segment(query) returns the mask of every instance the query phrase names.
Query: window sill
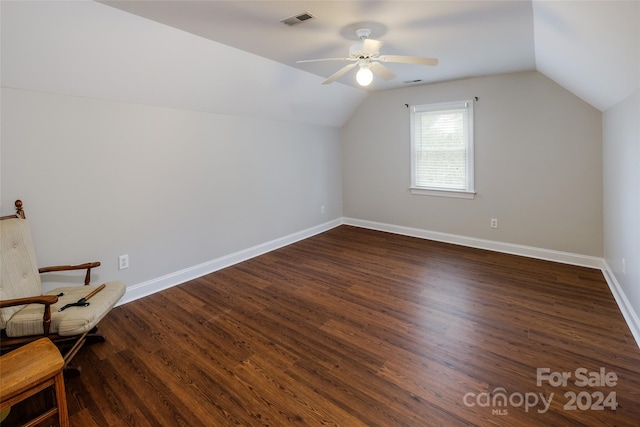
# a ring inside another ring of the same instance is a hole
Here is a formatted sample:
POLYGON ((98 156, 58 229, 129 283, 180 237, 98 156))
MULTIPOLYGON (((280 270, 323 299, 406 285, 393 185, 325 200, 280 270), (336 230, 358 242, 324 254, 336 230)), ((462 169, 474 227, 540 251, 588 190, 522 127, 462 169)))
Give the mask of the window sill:
POLYGON ((444 197, 454 198, 471 199, 475 199, 475 192, 462 191, 448 190, 442 190, 422 188, 410 187, 411 194, 418 195, 422 195, 444 197))

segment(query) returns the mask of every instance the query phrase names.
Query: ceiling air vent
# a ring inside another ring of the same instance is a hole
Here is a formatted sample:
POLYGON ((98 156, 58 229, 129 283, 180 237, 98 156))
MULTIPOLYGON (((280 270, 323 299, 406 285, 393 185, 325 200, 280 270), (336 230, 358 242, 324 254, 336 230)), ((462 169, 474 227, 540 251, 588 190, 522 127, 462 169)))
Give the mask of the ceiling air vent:
POLYGON ((299 24, 305 21, 313 19, 314 17, 311 13, 307 12, 303 12, 287 18, 284 18, 279 21, 289 26, 291 26, 299 24))

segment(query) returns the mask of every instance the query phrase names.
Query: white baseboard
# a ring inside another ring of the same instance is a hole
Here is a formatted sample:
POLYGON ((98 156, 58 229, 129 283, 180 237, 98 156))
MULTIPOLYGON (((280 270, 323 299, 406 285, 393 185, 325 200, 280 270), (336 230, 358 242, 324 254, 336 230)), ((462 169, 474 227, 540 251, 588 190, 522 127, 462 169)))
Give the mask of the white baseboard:
POLYGON ((307 229, 248 248, 222 257, 151 280, 135 285, 128 287, 126 293, 117 305, 124 304, 186 282, 255 257, 326 231, 336 227, 342 224, 342 219, 337 219, 307 229))
POLYGON ((629 327, 638 347, 640 347, 640 318, 634 309, 616 278, 613 272, 606 261, 603 262, 605 266, 602 270, 605 278, 620 310, 626 322, 629 327))
POLYGON ((128 287, 125 296, 119 301, 118 305, 127 303, 219 270, 329 230, 343 224, 404 235, 449 243, 546 260, 594 268, 603 269, 605 262, 599 258, 526 246, 480 239, 457 235, 363 220, 351 218, 340 218, 267 242, 200 264, 154 279, 128 287))
POLYGON ((343 218, 343 224, 381 231, 455 244, 540 259, 574 265, 600 269, 629 328, 639 348, 640 346, 640 318, 629 301, 613 273, 604 259, 595 257, 519 245, 450 234, 388 224, 350 218, 343 218))
POLYGON ((546 249, 469 237, 427 230, 369 221, 350 218, 343 218, 343 223, 349 225, 397 234, 437 241, 516 255, 568 264, 600 269, 602 269, 604 265, 603 259, 601 258, 546 249))
POLYGON ((625 294, 608 265, 602 258, 513 244, 420 229, 351 218, 340 218, 279 238, 191 267, 154 279, 127 288, 125 296, 119 301, 118 305, 127 303, 233 265, 329 230, 343 224, 380 231, 454 244, 539 259, 592 268, 600 269, 639 347, 640 347, 640 319, 625 294))

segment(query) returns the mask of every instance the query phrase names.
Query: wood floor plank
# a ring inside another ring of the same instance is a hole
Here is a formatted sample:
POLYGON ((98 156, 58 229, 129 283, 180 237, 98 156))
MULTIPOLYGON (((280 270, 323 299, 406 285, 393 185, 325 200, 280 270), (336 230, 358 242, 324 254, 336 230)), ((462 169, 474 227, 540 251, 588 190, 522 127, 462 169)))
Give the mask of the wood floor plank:
MULTIPOLYGON (((600 271, 341 225, 327 232, 114 309, 100 324, 109 341, 82 348, 75 361, 84 368, 81 376, 67 379, 69 410, 73 426, 287 426, 291 425, 376 426, 603 426, 638 426, 640 415, 640 352, 600 271), (617 375, 616 385, 577 386, 577 368, 596 374, 602 369, 617 375), (565 384, 537 383, 537 368, 571 375, 565 384), (590 409, 598 393, 615 393, 616 408, 590 409), (579 397, 583 409, 569 405, 572 392, 579 397), (548 407, 539 396, 549 399, 548 407)), ((19 418, 21 409, 17 407, 3 425, 19 418)))

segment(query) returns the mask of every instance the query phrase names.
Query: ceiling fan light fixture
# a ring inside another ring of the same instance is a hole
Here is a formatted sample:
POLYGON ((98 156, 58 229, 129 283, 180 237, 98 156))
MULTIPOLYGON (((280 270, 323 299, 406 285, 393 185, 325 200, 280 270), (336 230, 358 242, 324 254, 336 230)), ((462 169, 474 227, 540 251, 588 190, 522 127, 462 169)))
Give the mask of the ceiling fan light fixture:
MULTIPOLYGON (((384 42, 378 40, 370 39, 371 30, 366 28, 360 28, 356 30, 356 34, 360 42, 352 45, 349 49, 349 57, 341 58, 310 59, 306 60, 296 61, 296 63, 304 63, 324 61, 349 61, 351 63, 341 68, 322 82, 323 85, 332 83, 340 78, 350 71, 357 67, 356 81, 359 86, 366 87, 372 83, 374 73, 378 76, 387 81, 397 77, 394 73, 382 63, 388 62, 397 63, 427 65, 436 66, 439 60, 433 58, 427 58, 402 55, 380 55, 380 49, 384 42)), ((417 80, 412 83, 418 83, 421 80, 417 80)))
POLYGON ((373 78, 373 73, 369 67, 365 66, 361 66, 356 75, 356 80, 360 86, 367 86, 372 82, 373 78))

